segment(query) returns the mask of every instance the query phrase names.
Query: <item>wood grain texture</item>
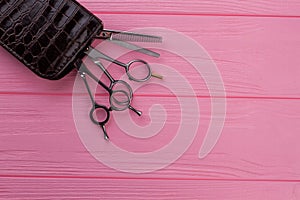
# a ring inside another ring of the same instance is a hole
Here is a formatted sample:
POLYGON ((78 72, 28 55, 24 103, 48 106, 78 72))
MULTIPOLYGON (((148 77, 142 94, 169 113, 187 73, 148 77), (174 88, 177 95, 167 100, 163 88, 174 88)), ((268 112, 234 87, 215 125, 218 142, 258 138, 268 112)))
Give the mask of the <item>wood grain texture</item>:
MULTIPOLYGON (((228 99, 227 106, 228 110, 224 129, 217 145, 211 153, 204 159, 198 160, 198 152, 208 128, 210 116, 210 108, 209 99, 198 99, 201 115, 198 134, 190 148, 176 162, 162 170, 147 174, 135 174, 121 173, 104 165, 95 159, 85 148, 79 137, 74 124, 71 108, 71 100, 69 96, 65 96, 9 95, 4 95, 0 100, 3 107, 1 112, 0 143, 0 175, 6 175, 19 176, 24 175, 43 176, 98 177, 163 178, 170 179, 177 178, 197 180, 206 179, 259 180, 291 180, 296 181, 300 180, 299 161, 298 133, 300 129, 299 123, 300 102, 296 100, 292 101, 284 100, 228 99), (22 106, 27 102, 26 107, 22 106)), ((177 129, 179 121, 177 113, 181 111, 177 103, 173 98, 147 97, 137 96, 133 105, 139 108, 143 105, 144 112, 155 102, 163 105, 166 109, 173 110, 169 113, 166 129, 157 136, 146 140, 129 137, 112 121, 107 128, 113 143, 131 152, 150 152, 166 145, 171 138, 175 137, 176 132, 170 130, 177 129)), ((136 123, 147 123, 147 119, 140 119, 135 117, 136 123)), ((111 158, 112 162, 121 164, 125 161, 111 158)), ((86 118, 90 107, 83 107, 86 111, 86 118)), ((195 119, 190 118, 188 123, 195 123, 195 119)), ((165 162, 157 158, 156 162, 165 162)), ((98 136, 102 139, 100 130, 98 136)), ((88 126, 94 126, 91 122, 88 126)), ((132 163, 132 167, 138 164, 132 163)))
POLYGON ((258 17, 256 16, 291 17, 299 16, 299 11, 300 3, 296 0, 274 0, 270 1, 264 0, 251 0, 247 1, 231 0, 230 1, 224 0, 218 0, 214 1, 204 0, 197 1, 191 0, 187 0, 183 2, 178 0, 173 1, 171 0, 158 0, 154 2, 143 0, 108 1, 110 2, 93 0, 78 0, 88 8, 97 13, 106 13, 110 14, 117 13, 123 13, 126 15, 134 13, 143 14, 168 15, 232 15, 251 16, 258 17))
MULTIPOLYGON (((300 25, 300 19, 294 19, 268 18, 216 17, 166 16, 162 16, 148 15, 144 16, 134 15, 99 15, 107 24, 107 28, 116 29, 129 29, 143 27, 151 27, 155 26, 169 28, 183 33, 193 38, 206 49, 215 63, 216 63, 224 81, 227 96, 237 97, 294 98, 299 98, 300 94, 299 90, 300 82, 298 77, 300 61, 300 55, 299 51, 300 45, 298 34, 300 25), (120 18, 125 19, 120 21, 120 18)), ((1 74, 0 84, 1 84, 0 92, 4 93, 17 92, 22 93, 26 92, 33 93, 71 94, 74 80, 75 72, 60 81, 45 81, 33 75, 12 57, 1 48, 1 64, 0 69, 5 70, 6 73, 1 74)), ((162 52, 162 57, 159 59, 146 58, 147 60, 167 65, 179 70, 184 76, 188 77, 189 81, 192 85, 197 95, 201 95, 206 94, 207 88, 204 81, 193 71, 193 67, 187 65, 187 62, 173 54, 162 52)), ((151 94, 161 94, 162 90, 151 91, 151 94)))
MULTIPOLYGON (((225 125, 220 139, 211 153, 205 159, 199 159, 198 154, 211 120, 211 98, 205 82, 186 61, 168 52, 160 51, 162 55, 159 60, 147 58, 152 62, 158 62, 174 68, 187 78, 194 90, 200 110, 199 127, 196 138, 184 154, 176 161, 163 169, 150 173, 134 174, 117 171, 96 160, 87 150, 81 140, 75 125, 72 107, 72 94, 75 76, 75 71, 60 81, 49 81, 38 78, 1 48, 0 53, 0 146, 0 199, 206 199, 210 200, 223 199, 234 200, 249 199, 296 200, 300 198, 300 165, 299 156, 300 84, 299 80, 300 48, 300 20, 299 15, 300 3, 295 0, 272 0, 228 1, 224 0, 210 1, 203 0, 171 1, 163 1, 159 0, 155 3, 133 0, 104 2, 96 0, 79 0, 105 22, 105 28, 127 30, 146 27, 163 27, 178 31, 192 38, 204 47, 217 65, 225 85, 226 95, 217 98, 227 99, 227 109, 225 125)), ((154 102, 163 105, 167 111, 166 127, 160 134, 146 140, 130 137, 121 130, 113 118, 107 128, 111 135, 111 142, 131 152, 150 152, 165 146, 175 135, 178 127, 180 110, 176 96, 162 87, 154 87, 150 85, 135 93, 133 105, 144 110, 144 115, 141 119, 131 115, 133 121, 142 126, 152 122, 147 114, 154 102)), ((187 115, 188 123, 192 125, 196 122, 192 115, 187 115)), ((112 158, 113 163, 122 165, 124 161, 117 158, 112 158)), ((77 109, 89 111, 88 101, 86 105, 77 109)), ((139 164, 127 162, 134 168, 139 164)), ((78 94, 82 98, 86 97, 86 93, 78 94)), ((157 159, 158 164, 164 160, 157 159)), ((99 137, 103 138, 100 130, 99 137)), ((217 113, 216 118, 221 118, 217 113)))
POLYGON ((34 178, 0 178, 0 199, 11 199, 15 200, 20 199, 83 199, 91 200, 102 199, 108 200, 119 199, 133 199, 140 200, 161 199, 165 200, 170 199, 187 200, 196 199, 194 200, 203 199, 211 200, 218 199, 230 200, 251 199, 267 199, 278 200, 285 199, 296 200, 300 198, 300 194, 299 183, 293 182, 253 182, 203 181, 179 180, 165 180, 139 179, 135 180, 113 179, 80 179, 34 178))

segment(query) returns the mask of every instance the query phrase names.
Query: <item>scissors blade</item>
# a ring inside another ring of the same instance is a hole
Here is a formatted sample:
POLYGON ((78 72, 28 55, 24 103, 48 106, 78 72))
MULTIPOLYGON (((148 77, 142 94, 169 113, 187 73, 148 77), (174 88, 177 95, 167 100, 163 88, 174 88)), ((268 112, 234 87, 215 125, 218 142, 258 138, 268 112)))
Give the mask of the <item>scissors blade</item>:
POLYGON ((111 30, 104 30, 106 29, 102 30, 99 36, 96 36, 96 38, 100 39, 119 40, 123 41, 140 42, 159 43, 162 43, 162 37, 158 36, 142 34, 130 32, 121 31, 111 30))
POLYGON ((109 59, 113 59, 109 57, 104 54, 96 49, 90 46, 91 47, 88 47, 86 51, 84 53, 93 60, 96 59, 100 58, 107 59, 105 58, 109 59))
POLYGON ((133 50, 137 52, 139 52, 147 55, 152 56, 157 58, 160 57, 160 54, 148 49, 140 47, 140 46, 134 44, 119 40, 107 40, 113 43, 128 49, 133 50))

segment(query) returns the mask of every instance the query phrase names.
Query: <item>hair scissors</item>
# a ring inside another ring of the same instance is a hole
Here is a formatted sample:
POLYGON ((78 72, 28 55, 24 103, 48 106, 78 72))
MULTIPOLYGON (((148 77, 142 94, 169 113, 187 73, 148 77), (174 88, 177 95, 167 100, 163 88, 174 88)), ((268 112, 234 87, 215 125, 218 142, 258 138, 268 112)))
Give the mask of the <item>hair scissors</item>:
POLYGON ((105 125, 108 121, 110 117, 110 113, 111 109, 103 105, 98 104, 95 100, 93 96, 87 81, 86 78, 86 72, 83 71, 79 71, 80 76, 83 80, 88 92, 90 98, 92 103, 92 107, 89 114, 91 121, 95 124, 99 125, 102 129, 104 134, 104 138, 107 140, 109 140, 109 137, 106 131, 105 125), (100 110, 100 109, 104 111, 106 115, 104 119, 101 121, 99 121, 94 118, 94 114, 96 110, 100 110))
POLYGON ((139 59, 132 60, 127 63, 124 63, 115 59, 114 59, 107 55, 91 47, 89 47, 85 53, 86 54, 91 58, 94 60, 103 59, 120 66, 124 68, 129 79, 130 80, 138 82, 144 82, 150 79, 152 76, 161 79, 161 76, 153 74, 152 73, 150 66, 146 61, 139 59), (136 64, 140 64, 139 69, 142 73, 141 77, 138 77, 141 75, 137 75, 133 73, 132 72, 133 65, 138 65, 136 64))
POLYGON ((137 110, 130 105, 131 102, 133 97, 133 94, 131 86, 126 82, 122 80, 115 80, 102 64, 100 61, 92 59, 92 60, 96 66, 100 68, 109 80, 110 82, 109 86, 108 86, 100 80, 93 74, 92 74, 84 64, 80 67, 79 71, 84 72, 89 75, 89 76, 106 90, 109 94, 109 100, 112 110, 121 111, 122 111, 128 108, 133 111, 140 116, 141 116, 142 112, 137 110))
POLYGON ((79 73, 84 82, 86 87, 92 103, 92 107, 90 111, 90 118, 92 122, 100 126, 103 130, 105 139, 109 139, 108 135, 105 129, 105 125, 108 121, 110 117, 110 112, 114 110, 117 111, 122 111, 128 108, 133 111, 141 117, 142 112, 134 108, 130 105, 132 98, 133 94, 132 89, 129 84, 122 80, 115 80, 105 68, 100 61, 93 61, 104 73, 110 81, 110 85, 108 86, 106 85, 88 70, 86 66, 82 63, 80 68, 78 70, 79 73), (86 75, 90 76, 90 77, 105 89, 109 94, 109 99, 110 107, 105 106, 97 103, 94 98, 91 91, 86 78, 86 75), (103 110, 106 114, 105 119, 100 121, 95 118, 94 113, 99 110, 103 110), (121 85, 121 88, 116 88, 121 85))
MULTIPOLYGON (((76 63, 76 67, 80 75, 83 80, 88 92, 90 99, 92 103, 92 107, 89 114, 91 121, 95 124, 99 125, 102 128, 105 140, 109 140, 109 137, 106 131, 105 125, 109 120, 111 111, 122 111, 128 108, 133 111, 138 115, 141 116, 142 112, 136 109, 131 106, 131 102, 133 97, 133 93, 132 89, 128 83, 122 80, 115 80, 112 76, 103 65, 99 59, 103 59, 120 66, 124 68, 129 79, 130 80, 138 82, 144 82, 150 79, 152 76, 157 78, 162 79, 162 76, 153 74, 152 73, 150 66, 146 61, 138 59, 125 63, 117 60, 97 50, 90 46, 85 52, 85 53, 93 62, 104 74, 109 80, 111 84, 107 85, 99 79, 81 62, 76 63), (86 75, 87 75, 105 89, 109 94, 109 106, 98 104, 93 96, 87 80, 86 75), (143 74, 141 77, 134 75, 131 70, 136 64, 140 64, 139 69, 143 74), (96 119, 95 115, 97 111, 104 111, 105 115, 104 119, 100 120, 96 119)), ((118 45, 155 57, 159 57, 159 54, 147 49, 141 48, 139 46, 122 41, 121 39, 133 41, 158 42, 161 42, 161 38, 159 37, 149 35, 137 34, 126 32, 110 31, 106 30, 98 39, 106 39, 117 42, 118 45)))

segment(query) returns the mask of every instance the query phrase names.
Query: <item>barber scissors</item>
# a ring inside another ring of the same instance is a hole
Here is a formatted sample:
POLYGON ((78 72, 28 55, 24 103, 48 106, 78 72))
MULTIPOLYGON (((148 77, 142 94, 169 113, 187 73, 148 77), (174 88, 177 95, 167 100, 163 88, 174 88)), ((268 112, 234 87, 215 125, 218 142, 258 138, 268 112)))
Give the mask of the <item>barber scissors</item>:
POLYGON ((153 74, 151 70, 150 66, 146 61, 139 59, 132 60, 127 63, 124 63, 115 59, 114 59, 107 55, 91 47, 89 47, 85 53, 86 54, 92 59, 94 60, 103 59, 120 66, 124 68, 129 79, 130 80, 137 82, 144 82, 148 80, 152 77, 155 77, 161 79, 163 78, 159 75, 153 74), (134 65, 138 65, 142 75, 137 75, 131 72, 134 65))
POLYGON ((80 76, 83 80, 87 90, 92 103, 92 107, 89 114, 91 120, 94 124, 99 125, 102 129, 104 134, 104 138, 107 140, 109 140, 109 137, 106 131, 105 125, 108 121, 110 117, 110 114, 111 108, 109 108, 103 105, 98 104, 95 100, 93 96, 87 81, 86 76, 86 72, 82 71, 79 71, 80 76), (102 121, 97 121, 99 120, 95 119, 94 114, 96 110, 100 110, 100 109, 104 111, 106 116, 105 117, 102 121))
POLYGON ((81 66, 78 70, 80 76, 83 80, 86 87, 92 103, 92 107, 89 114, 92 122, 100 126, 103 130, 105 139, 108 140, 109 138, 105 128, 105 125, 108 121, 110 117, 110 112, 114 110, 117 111, 122 111, 128 108, 133 111, 141 117, 142 112, 133 108, 130 104, 133 96, 132 89, 129 84, 122 80, 115 80, 99 61, 93 61, 104 73, 110 81, 110 85, 108 86, 106 85, 94 75, 90 72, 84 64, 81 64, 81 66), (108 107, 97 103, 94 98, 91 91, 86 78, 86 75, 90 76, 90 77, 105 89, 109 94, 109 100, 110 106, 108 107), (104 111, 106 115, 104 119, 99 121, 99 120, 95 118, 95 112, 100 110, 104 111), (114 89, 119 86, 122 85, 121 89, 114 89))
MULTIPOLYGON (((97 50, 90 46, 85 52, 85 53, 93 62, 104 74, 109 80, 111 84, 107 85, 99 79, 87 68, 85 64, 81 63, 77 63, 77 69, 80 75, 83 80, 88 92, 90 99, 92 103, 92 107, 89 114, 91 120, 94 124, 98 125, 102 128, 105 140, 109 140, 109 137, 106 131, 105 125, 109 120, 111 111, 122 111, 128 108, 140 116, 142 115, 142 112, 138 110, 131 106, 131 102, 133 97, 133 93, 132 89, 128 83, 122 80, 118 80, 114 79, 108 71, 103 65, 100 60, 101 59, 105 60, 120 66, 124 68, 127 75, 130 80, 138 82, 144 82, 150 79, 152 76, 157 78, 162 79, 162 76, 153 74, 152 73, 150 66, 146 61, 138 59, 125 63, 117 60, 97 50), (87 80, 86 75, 87 75, 105 89, 109 94, 109 106, 107 106, 97 103, 92 93, 87 80), (95 117, 97 111, 104 111, 105 115, 104 119, 99 120, 95 117), (133 71, 141 71, 142 77, 138 76, 132 72, 132 68, 139 64, 139 69, 133 71)), ((130 40, 133 40, 135 38, 146 38, 145 42, 160 42, 160 37, 151 36, 139 34, 126 33, 122 33, 114 31, 107 31, 98 39, 108 39, 111 41, 116 41, 120 45, 136 51, 157 57, 160 55, 147 49, 141 48, 135 45, 121 41, 119 37, 124 38, 129 36, 130 40), (113 39, 116 37, 118 39, 113 39)))

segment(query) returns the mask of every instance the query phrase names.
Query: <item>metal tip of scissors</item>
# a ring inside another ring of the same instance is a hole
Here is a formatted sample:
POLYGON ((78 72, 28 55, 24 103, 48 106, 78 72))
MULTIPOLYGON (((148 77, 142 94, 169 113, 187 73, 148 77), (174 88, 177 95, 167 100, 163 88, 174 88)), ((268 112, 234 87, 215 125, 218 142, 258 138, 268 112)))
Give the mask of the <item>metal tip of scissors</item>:
POLYGON ((102 128, 104 136, 104 139, 107 141, 109 141, 109 137, 106 131, 106 129, 104 125, 103 124, 102 128))
POLYGON ((142 111, 140 111, 134 108, 130 105, 127 107, 134 112, 139 116, 143 115, 142 114, 142 111))
POLYGON ((104 134, 104 138, 107 142, 108 141, 110 140, 108 135, 104 134))

